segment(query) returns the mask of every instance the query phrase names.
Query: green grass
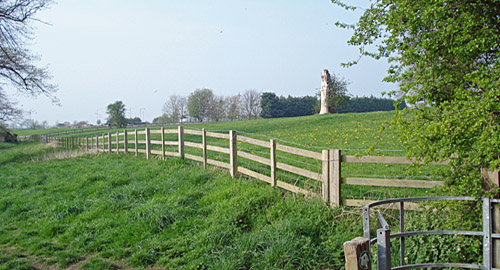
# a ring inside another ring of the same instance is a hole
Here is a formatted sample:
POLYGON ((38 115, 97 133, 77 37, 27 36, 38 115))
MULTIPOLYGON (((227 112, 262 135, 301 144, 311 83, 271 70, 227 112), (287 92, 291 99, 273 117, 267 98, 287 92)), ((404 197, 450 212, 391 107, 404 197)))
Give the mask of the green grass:
MULTIPOLYGON (((277 139, 310 147, 318 147, 324 149, 342 149, 353 152, 359 152, 359 150, 366 150, 372 146, 376 149, 391 150, 384 154, 389 155, 402 155, 403 144, 398 139, 393 129, 387 124, 392 118, 394 112, 372 112, 370 113, 357 113, 318 115, 300 117, 250 120, 244 120, 231 122, 215 123, 183 124, 186 128, 195 129, 207 128, 207 130, 220 131, 236 130, 242 132, 241 134, 249 133, 257 135, 261 135, 261 139, 267 140, 271 137, 277 139), (383 132, 379 131, 384 127, 383 132)), ((75 134, 69 136, 86 136, 120 132, 124 129, 112 129, 110 130, 75 134)), ((167 128, 175 128, 175 126, 164 126, 167 128)), ((155 127, 152 129, 159 129, 159 127, 155 127)), ((128 128, 129 131, 135 128, 128 128)), ((140 131, 144 128, 138 128, 140 131)))
MULTIPOLYGON (((106 269, 159 267, 169 269, 339 269, 343 267, 342 243, 362 233, 360 211, 346 212, 344 208, 331 209, 318 200, 309 200, 255 181, 231 179, 225 171, 212 169, 206 170, 192 163, 174 158, 163 161, 125 155, 98 154, 81 156, 73 159, 59 159, 40 161, 28 159, 6 159, 0 168, 0 269, 30 269, 34 266, 81 269, 106 269)), ((46 149, 35 144, 21 144, 0 152, 2 156, 8 152, 26 152, 31 148, 33 156, 45 154, 46 149)))
POLYGON ((58 132, 70 131, 74 129, 70 128, 50 128, 48 129, 17 129, 13 130, 13 133, 17 134, 20 136, 29 136, 33 135, 46 134, 58 132))
POLYGON ((258 120, 194 125, 191 127, 198 128, 204 127, 213 130, 229 130, 231 129, 251 133, 264 135, 286 141, 296 143, 307 146, 312 146, 331 149, 366 149, 373 144, 377 148, 381 149, 402 150, 402 145, 398 140, 393 130, 389 128, 380 133, 381 126, 387 127, 387 123, 392 119, 393 112, 373 112, 371 113, 359 113, 316 115, 291 118, 263 119, 258 120))
MULTIPOLYGON (((370 147, 374 149, 366 155, 393 156, 404 156, 403 143, 400 143, 395 132, 388 123, 392 119, 393 112, 373 112, 371 113, 360 113, 317 115, 291 118, 263 119, 220 123, 198 124, 186 124, 185 129, 198 129, 205 128, 213 131, 226 132, 232 129, 243 135, 265 140, 276 138, 278 143, 290 145, 301 144, 299 147, 318 152, 324 149, 342 149, 342 155, 354 155, 362 153, 370 147)), ((448 166, 437 166, 433 165, 413 166, 394 164, 377 164, 343 163, 342 168, 342 177, 351 177, 397 179, 430 180, 440 180, 445 181, 450 173, 448 166)), ((354 186, 342 185, 342 197, 353 199, 381 199, 391 197, 427 196, 439 195, 439 191, 435 189, 431 190, 412 188, 403 189, 366 186, 354 186)), ((278 159, 282 162, 321 174, 321 161, 301 157, 279 152, 278 159)), ((318 190, 320 183, 309 181, 303 177, 298 177, 287 172, 278 170, 278 179, 311 190, 318 190)), ((239 142, 238 146, 239 150, 269 159, 269 149, 239 142)), ((265 175, 270 175, 270 171, 266 166, 243 158, 238 158, 239 164, 265 175)), ((227 140, 208 137, 207 144, 228 148, 227 140)), ((228 162, 229 156, 208 150, 208 158, 228 162)), ((185 140, 190 142, 201 143, 201 136, 185 135, 185 140)), ((186 147, 185 153, 201 156, 201 149, 186 147)), ((177 134, 166 134, 166 140, 177 141, 177 134)), ((115 129, 111 131, 113 143, 117 132, 123 132, 123 129, 115 129)), ((166 151, 177 152, 177 146, 167 146, 166 151)), ((160 134, 151 134, 152 140, 160 140, 160 134)), ((153 150, 161 150, 160 145, 152 145, 153 150)), ((140 140, 145 140, 145 135, 140 135, 140 140)), ((79 134, 80 137, 94 134, 79 134)), ((164 128, 178 128, 175 126, 167 126, 164 128)), ((133 148, 133 144, 129 144, 129 148, 133 148)), ((142 144, 140 148, 146 148, 142 144)))
POLYGON ((10 163, 15 162, 20 162, 38 159, 43 156, 50 152, 54 152, 54 148, 48 145, 40 144, 36 142, 26 142, 18 145, 11 143, 0 143, 0 166, 10 163))

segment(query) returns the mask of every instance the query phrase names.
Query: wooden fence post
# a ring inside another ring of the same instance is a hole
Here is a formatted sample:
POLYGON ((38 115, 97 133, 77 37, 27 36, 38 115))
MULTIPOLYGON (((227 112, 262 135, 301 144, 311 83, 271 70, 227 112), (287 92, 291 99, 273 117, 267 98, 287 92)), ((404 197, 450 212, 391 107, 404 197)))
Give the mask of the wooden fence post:
POLYGON ((272 187, 276 187, 277 186, 276 167, 276 143, 274 139, 271 139, 270 142, 270 167, 271 173, 270 171, 271 181, 271 185, 272 187))
POLYGON ((112 137, 110 132, 108 132, 108 152, 111 153, 112 151, 112 137))
POLYGON ((331 162, 330 161, 330 155, 329 157, 330 151, 328 150, 322 150, 322 195, 323 201, 328 203, 329 202, 330 194, 329 196, 330 188, 329 186, 330 182, 330 166, 331 162))
POLYGON ((147 159, 149 159, 151 154, 151 144, 150 133, 150 129, 148 128, 145 129, 146 133, 146 153, 147 159))
MULTIPOLYGON (((492 233, 496 234, 500 234, 500 205, 497 203, 493 203, 492 206, 492 216, 491 220, 492 224, 492 233)), ((493 268, 500 268, 500 239, 494 238, 492 240, 492 265, 493 268)))
POLYGON ((103 134, 102 137, 102 151, 105 152, 105 134, 103 134))
POLYGON ((96 135, 96 151, 99 152, 99 137, 100 136, 96 135))
POLYGON ((89 149, 89 138, 87 135, 86 140, 86 151, 90 150, 89 149))
POLYGON ((485 168, 481 168, 481 174, 483 189, 489 190, 493 190, 497 189, 500 185, 500 172, 497 170, 492 170, 485 168))
POLYGON ((139 155, 138 154, 138 132, 136 128, 135 131, 135 141, 134 139, 135 147, 135 156, 139 155))
POLYGON ((230 149, 230 173, 232 178, 235 178, 237 174, 237 136, 236 131, 232 130, 231 129, 229 133, 230 149))
POLYGON ((126 128, 124 131, 124 152, 127 153, 128 153, 128 134, 126 128))
POLYGON ((329 200, 331 205, 335 206, 339 206, 342 204, 341 197, 341 150, 336 149, 334 150, 330 150, 330 160, 332 160, 332 165, 330 165, 330 171, 331 175, 330 180, 331 181, 329 185, 330 189, 329 195, 331 196, 329 200))
POLYGON ((116 135, 116 146, 117 154, 119 154, 119 133, 117 130, 116 135))
POLYGON ((203 164, 204 168, 207 168, 207 151, 206 134, 206 130, 204 127, 202 130, 202 135, 203 157, 203 164))
POLYGON ((371 270, 371 263, 370 248, 369 239, 360 237, 354 239, 343 244, 346 262, 345 270, 371 270))
POLYGON ((164 127, 161 127, 161 138, 162 146, 161 144, 162 150, 162 159, 165 160, 165 138, 164 127))
POLYGON ((184 159, 184 130, 182 126, 179 126, 178 129, 178 147, 179 157, 182 159, 184 159))

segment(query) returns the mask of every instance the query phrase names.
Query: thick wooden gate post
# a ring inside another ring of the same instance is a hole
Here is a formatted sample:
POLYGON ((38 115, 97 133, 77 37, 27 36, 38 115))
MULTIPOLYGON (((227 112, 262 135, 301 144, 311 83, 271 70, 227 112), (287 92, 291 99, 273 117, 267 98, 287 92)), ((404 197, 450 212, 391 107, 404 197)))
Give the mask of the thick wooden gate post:
POLYGON ((277 186, 276 167, 276 143, 274 139, 271 139, 270 142, 270 167, 271 173, 270 171, 271 181, 271 185, 272 187, 276 187, 277 186))
POLYGON ((329 196, 330 189, 329 184, 330 186, 330 177, 331 173, 329 172, 330 170, 330 155, 329 157, 330 151, 328 150, 322 150, 322 198, 325 203, 329 203, 330 194, 329 196))
POLYGON ((330 178, 330 182, 329 186, 330 190, 329 195, 330 196, 329 201, 332 206, 339 206, 342 204, 341 195, 341 150, 336 149, 334 150, 330 150, 329 157, 331 161, 330 169, 329 171, 331 175, 330 178))
POLYGON ((183 159, 184 159, 184 130, 182 126, 179 126, 178 129, 178 153, 180 158, 183 159))
MULTIPOLYGON (((496 203, 495 203, 493 204, 492 205, 492 233, 496 234, 500 234, 500 205, 496 203)), ((499 239, 494 238, 492 242, 492 264, 493 268, 500 268, 500 239, 499 239)))
POLYGON ((230 159, 230 173, 232 178, 235 178, 237 174, 237 136, 236 131, 232 130, 231 129, 229 133, 230 159))
POLYGON ((343 244, 346 262, 346 270, 371 270, 371 263, 370 248, 369 239, 361 237, 358 237, 354 239, 343 244))

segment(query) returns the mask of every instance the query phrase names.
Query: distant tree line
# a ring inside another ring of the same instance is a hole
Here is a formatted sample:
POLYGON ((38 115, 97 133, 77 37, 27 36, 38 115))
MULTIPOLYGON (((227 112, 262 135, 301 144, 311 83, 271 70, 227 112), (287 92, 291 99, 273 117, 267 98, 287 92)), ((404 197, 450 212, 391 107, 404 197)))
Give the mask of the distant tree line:
MULTIPOLYGON (((311 115, 319 112, 319 99, 315 96, 291 97, 278 96, 274 93, 270 92, 261 93, 255 90, 247 90, 240 94, 225 97, 215 95, 211 89, 197 89, 187 97, 175 95, 169 96, 162 109, 163 114, 152 121, 156 124, 167 123, 198 122, 208 122, 231 121, 246 119, 292 117, 311 115)), ((382 111, 389 111, 394 110, 394 101, 387 98, 379 98, 371 96, 369 97, 356 97, 350 98, 344 103, 342 107, 334 109, 338 113, 382 111)), ((129 119, 125 118, 125 106, 120 100, 107 106, 108 120, 108 124, 115 126, 122 127, 128 124, 135 124, 142 121, 139 117, 129 119)), ((406 107, 404 103, 400 107, 402 108, 406 107)))
MULTIPOLYGON (((395 109, 394 100, 387 98, 379 98, 371 96, 369 97, 356 97, 358 96, 349 98, 345 105, 337 110, 338 113, 366 112, 381 111, 390 111, 395 109)), ((400 109, 406 108, 406 105, 403 101, 400 105, 400 109)))
MULTIPOLYGON (((261 112, 260 116, 263 118, 269 118, 290 117, 312 115, 319 111, 319 99, 313 96, 295 97, 290 96, 286 97, 282 96, 278 97, 275 93, 266 92, 262 94, 261 103, 261 112)), ((336 113, 364 112, 383 111, 390 111, 395 109, 394 104, 394 100, 388 98, 366 97, 359 97, 355 97, 347 98, 347 100, 343 102, 342 106, 335 109, 336 113)), ((401 109, 406 107, 404 101, 400 106, 401 109)))
POLYGON ((315 108, 318 101, 316 97, 313 96, 295 97, 290 96, 286 97, 282 96, 278 97, 275 93, 266 92, 262 94, 261 101, 261 111, 260 116, 263 118, 268 118, 291 117, 302 116, 315 114, 315 108))

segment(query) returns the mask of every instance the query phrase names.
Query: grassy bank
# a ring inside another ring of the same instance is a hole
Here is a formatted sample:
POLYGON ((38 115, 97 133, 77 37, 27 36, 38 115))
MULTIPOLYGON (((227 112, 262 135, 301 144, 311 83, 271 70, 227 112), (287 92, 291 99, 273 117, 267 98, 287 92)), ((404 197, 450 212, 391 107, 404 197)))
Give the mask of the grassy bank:
MULTIPOLYGON (((183 124, 185 127, 196 129, 207 128, 207 130, 224 130, 222 131, 234 130, 271 137, 290 142, 296 143, 307 146, 336 149, 360 149, 365 150, 372 146, 377 149, 396 150, 402 150, 403 145, 398 139, 395 133, 387 124, 392 118, 394 112, 372 112, 370 113, 354 113, 306 116, 302 117, 249 120, 244 120, 231 122, 215 123, 183 124), (381 131, 382 126, 386 129, 381 131)), ((16 130, 20 135, 43 134, 52 131, 63 131, 66 129, 57 129, 55 130, 16 130)), ((93 131, 86 133, 73 134, 68 136, 88 136, 110 132, 123 131, 123 129, 111 129, 103 131, 93 131)), ((399 153, 391 152, 386 153, 393 155, 399 153)), ((135 128, 128 128, 132 130, 135 128)))
MULTIPOLYGON (((79 269, 161 268, 174 269, 340 269, 343 265, 342 242, 361 234, 361 220, 357 210, 333 209, 326 207, 318 200, 308 200, 254 181, 231 179, 225 171, 203 169, 188 162, 175 159, 146 161, 143 157, 104 154, 82 156, 72 159, 35 160, 27 159, 6 159, 0 167, 0 269, 66 268, 79 269)), ((31 148, 33 155, 42 155, 48 150, 43 146, 22 144, 1 150, 0 157, 31 148)))

